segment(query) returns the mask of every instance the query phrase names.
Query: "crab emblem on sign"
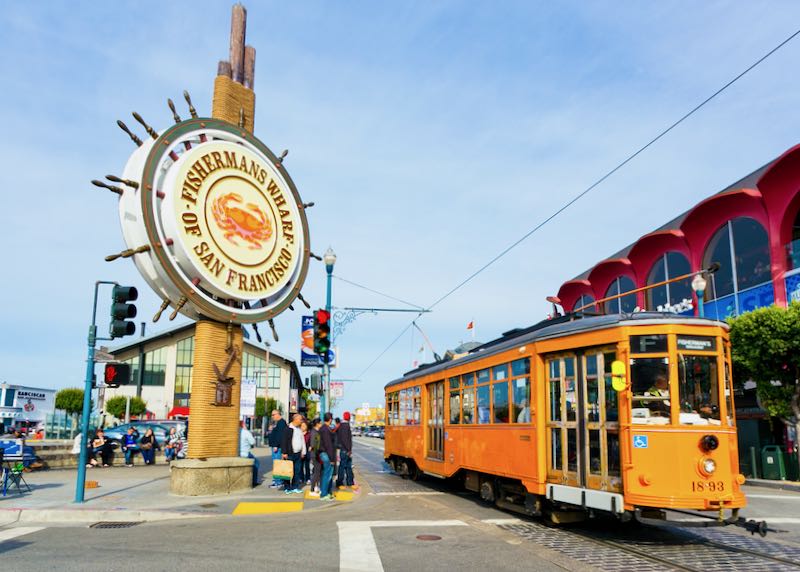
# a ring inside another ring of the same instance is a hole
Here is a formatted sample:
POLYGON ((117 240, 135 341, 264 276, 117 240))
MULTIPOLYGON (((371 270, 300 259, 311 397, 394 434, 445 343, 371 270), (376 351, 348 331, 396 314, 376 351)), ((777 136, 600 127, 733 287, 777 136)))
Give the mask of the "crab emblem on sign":
POLYGON ((240 195, 231 192, 216 199, 213 204, 214 219, 219 227, 225 231, 224 237, 234 244, 239 245, 233 237, 238 237, 250 243, 249 249, 262 249, 262 242, 272 237, 273 226, 265 213, 255 203, 247 203, 244 208, 235 205, 241 205, 243 200, 240 195))

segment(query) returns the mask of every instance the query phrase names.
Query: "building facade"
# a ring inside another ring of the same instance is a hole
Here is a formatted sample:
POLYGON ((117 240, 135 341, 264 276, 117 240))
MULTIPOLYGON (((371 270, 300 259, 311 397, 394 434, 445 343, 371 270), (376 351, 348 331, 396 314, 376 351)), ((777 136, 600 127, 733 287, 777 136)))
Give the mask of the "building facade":
MULTIPOLYGON (((800 300, 800 144, 768 164, 725 189, 705 199, 688 211, 642 237, 561 286, 558 295, 566 311, 573 311, 594 301, 707 268, 713 263, 719 263, 720 269, 709 278, 704 298, 705 316, 721 319, 775 303, 784 306, 792 300, 800 300)), ((630 295, 588 308, 605 313, 631 312, 635 307, 691 314, 697 312, 697 298, 691 288, 691 278, 630 295)))
MULTIPOLYGON (((194 323, 167 331, 134 340, 110 350, 116 361, 129 364, 131 368, 131 385, 115 388, 105 388, 100 405, 112 397, 120 395, 140 396, 147 404, 147 410, 157 418, 179 415, 189 415, 194 351, 194 323)), ((255 380, 257 388, 257 397, 274 398, 285 413, 297 409, 302 383, 296 362, 285 356, 244 339, 242 360, 242 378, 255 380)))
POLYGON ((39 427, 45 423, 46 416, 53 413, 56 390, 2 383, 0 387, 0 434, 13 427, 24 427, 34 429, 39 427))

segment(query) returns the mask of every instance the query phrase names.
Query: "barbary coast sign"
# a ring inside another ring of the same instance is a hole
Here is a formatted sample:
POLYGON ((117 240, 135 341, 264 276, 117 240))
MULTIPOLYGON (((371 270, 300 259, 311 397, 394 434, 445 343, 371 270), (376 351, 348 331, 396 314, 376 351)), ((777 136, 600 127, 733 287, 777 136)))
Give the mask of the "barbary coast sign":
POLYGON ((134 152, 125 169, 125 178, 143 181, 137 196, 126 192, 119 203, 127 246, 133 250, 143 243, 152 245, 149 250, 134 257, 137 267, 156 292, 171 300, 183 300, 182 312, 194 319, 202 315, 222 321, 249 323, 270 319, 287 307, 298 294, 307 273, 309 248, 308 229, 303 205, 290 177, 274 154, 252 135, 229 123, 212 119, 194 119, 177 124, 134 152))

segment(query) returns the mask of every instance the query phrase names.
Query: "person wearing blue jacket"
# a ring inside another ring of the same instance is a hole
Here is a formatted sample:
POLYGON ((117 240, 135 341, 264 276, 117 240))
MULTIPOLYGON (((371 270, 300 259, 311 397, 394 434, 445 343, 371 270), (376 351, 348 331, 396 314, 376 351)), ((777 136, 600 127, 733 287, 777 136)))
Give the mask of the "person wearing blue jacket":
POLYGON ((122 448, 124 452, 126 467, 133 467, 133 457, 134 453, 139 452, 140 448, 138 442, 137 435, 133 427, 129 427, 125 436, 123 436, 122 443, 122 448))

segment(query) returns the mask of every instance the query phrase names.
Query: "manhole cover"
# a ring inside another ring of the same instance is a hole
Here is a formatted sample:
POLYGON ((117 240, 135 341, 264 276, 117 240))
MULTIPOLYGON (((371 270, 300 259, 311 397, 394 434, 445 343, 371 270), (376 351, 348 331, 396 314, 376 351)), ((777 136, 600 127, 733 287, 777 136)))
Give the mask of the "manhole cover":
POLYGON ((107 522, 98 522, 90 525, 89 528, 104 529, 110 529, 129 528, 140 524, 140 522, 107 522))
POLYGON ((436 535, 424 534, 423 534, 415 536, 417 540, 426 541, 436 541, 441 540, 441 537, 436 535))

